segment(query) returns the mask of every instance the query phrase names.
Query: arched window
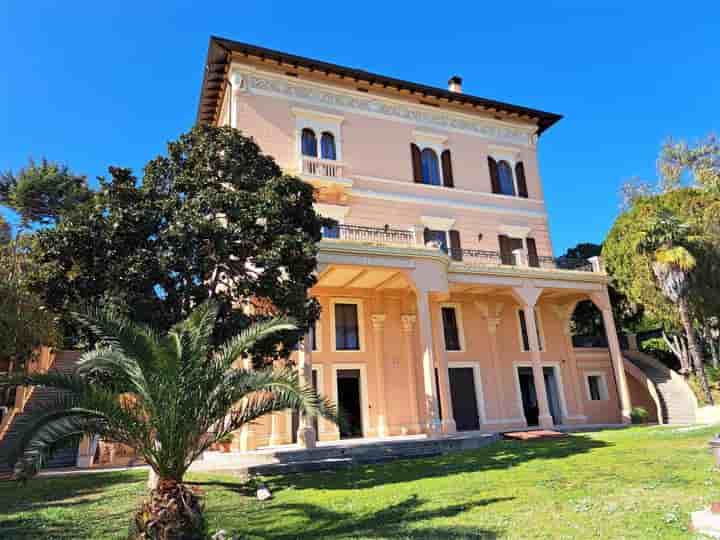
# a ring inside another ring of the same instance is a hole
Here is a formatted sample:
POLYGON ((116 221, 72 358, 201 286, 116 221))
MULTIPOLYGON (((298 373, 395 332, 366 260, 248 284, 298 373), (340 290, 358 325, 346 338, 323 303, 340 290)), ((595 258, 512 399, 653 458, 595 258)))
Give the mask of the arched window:
POLYGON ((329 132, 323 132, 321 136, 321 155, 322 159, 331 160, 336 160, 336 151, 335 140, 333 134, 329 132))
POLYGON ((424 148, 421 153, 423 183, 433 185, 441 185, 438 159, 436 154, 431 148, 424 148))
POLYGON ((302 131, 301 142, 301 148, 303 156, 317 157, 317 142, 315 134, 312 130, 308 128, 304 128, 302 131))
POLYGON ((513 178, 512 169, 508 163, 503 160, 498 163, 498 176, 500 192, 501 194, 510 195, 515 195, 515 190, 513 178))

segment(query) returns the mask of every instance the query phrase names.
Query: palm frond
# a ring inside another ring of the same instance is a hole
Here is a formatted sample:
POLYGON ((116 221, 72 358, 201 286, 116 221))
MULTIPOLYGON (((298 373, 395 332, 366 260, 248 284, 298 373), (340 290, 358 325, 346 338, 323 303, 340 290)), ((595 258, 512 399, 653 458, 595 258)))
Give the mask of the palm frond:
POLYGON ((297 330, 297 326, 293 318, 275 318, 270 320, 256 323, 245 329, 241 333, 227 341, 213 356, 213 360, 227 369, 240 357, 249 350, 259 341, 277 332, 297 330))
POLYGON ((118 392, 132 392, 139 395, 146 401, 152 401, 152 395, 145 374, 134 357, 127 356, 123 350, 106 346, 94 349, 83 354, 78 363, 76 370, 78 375, 86 377, 98 374, 109 376, 109 380, 115 385, 118 392))
POLYGON ((202 362, 209 352, 211 344, 211 340, 219 310, 219 306, 217 302, 213 300, 209 300, 204 302, 194 309, 188 318, 173 326, 169 333, 174 339, 174 343, 184 345, 181 349, 177 350, 177 358, 187 357, 190 358, 199 358, 202 362))
POLYGON ((681 246, 677 246, 665 249, 659 249, 655 254, 655 258, 658 263, 674 266, 686 272, 692 270, 696 265, 696 259, 687 249, 681 246))

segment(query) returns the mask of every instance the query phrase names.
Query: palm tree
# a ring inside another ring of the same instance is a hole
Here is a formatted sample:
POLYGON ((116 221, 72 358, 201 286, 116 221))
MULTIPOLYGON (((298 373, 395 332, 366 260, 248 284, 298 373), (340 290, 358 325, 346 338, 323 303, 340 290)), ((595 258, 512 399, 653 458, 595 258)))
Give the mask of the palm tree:
POLYGON ((709 404, 713 405, 713 399, 706 376, 702 354, 698 342, 690 311, 689 301, 691 272, 696 266, 696 259, 682 244, 690 240, 689 225, 682 222, 668 209, 662 209, 649 219, 643 235, 638 244, 638 250, 650 258, 650 263, 657 285, 665 297, 677 308, 688 342, 688 350, 705 398, 709 404))
POLYGON ((129 445, 147 462, 159 481, 135 521, 139 530, 155 538, 147 526, 180 532, 172 538, 195 538, 203 527, 202 508, 196 495, 182 483, 190 464, 212 445, 247 424, 270 412, 292 408, 310 417, 320 415, 336 421, 335 408, 315 393, 312 388, 300 384, 296 372, 291 369, 255 371, 235 368, 235 364, 257 341, 282 331, 297 330, 291 320, 277 319, 253 325, 214 350, 210 344, 218 311, 216 303, 208 302, 195 309, 188 318, 174 327, 165 335, 121 317, 114 309, 108 309, 78 317, 99 341, 96 347, 82 355, 74 374, 52 373, 28 375, 9 380, 5 384, 53 387, 61 391, 57 402, 30 418, 23 428, 16 447, 8 457, 18 478, 24 479, 36 473, 57 445, 87 435, 97 435, 105 440, 129 445), (158 515, 164 516, 152 525, 158 515))

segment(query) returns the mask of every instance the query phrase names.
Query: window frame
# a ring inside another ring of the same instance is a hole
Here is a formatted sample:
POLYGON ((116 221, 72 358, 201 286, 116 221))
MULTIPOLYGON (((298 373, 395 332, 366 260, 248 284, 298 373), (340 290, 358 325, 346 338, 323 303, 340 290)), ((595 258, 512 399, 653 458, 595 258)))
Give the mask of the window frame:
POLYGON ((442 332, 442 342, 445 351, 449 353, 461 353, 466 352, 466 345, 464 331, 464 322, 463 320, 461 304, 456 302, 442 302, 439 307, 439 319, 442 332), (445 337, 445 323, 442 310, 448 308, 453 309, 455 313, 455 320, 457 329, 459 349, 448 349, 445 337))
POLYGON ((319 151, 317 134, 312 127, 306 127, 301 128, 300 135, 300 153, 302 157, 313 158, 318 158, 318 149, 319 151), (311 133, 314 139, 315 154, 306 154, 304 151, 304 142, 306 133, 311 133))
POLYGON ((331 352, 354 354, 366 352, 365 339, 365 327, 364 300, 357 298, 353 298, 338 297, 330 299, 331 329, 332 334, 331 345, 331 352), (335 306, 338 304, 351 304, 356 305, 358 326, 358 349, 337 349, 337 336, 336 313, 335 306))
POLYGON ((318 152, 318 158, 323 160, 330 161, 338 161, 337 157, 338 155, 336 138, 334 133, 328 129, 324 129, 321 133, 319 141, 318 152), (323 147, 323 141, 327 135, 332 139, 332 146, 334 157, 332 158, 328 158, 324 156, 323 147))
MULTIPOLYGON (((499 166, 501 161, 505 161, 509 165, 511 177, 513 182, 514 195, 510 195, 501 193, 490 193, 493 195, 501 197, 525 198, 519 196, 519 189, 515 169, 517 163, 523 161, 522 157, 519 152, 513 149, 506 149, 502 147, 491 147, 487 155, 489 157, 493 159, 498 167, 498 178, 499 176, 499 166)), ((527 182, 527 170, 526 172, 526 184, 527 182)))
POLYGON ((430 146, 426 146, 424 147, 420 147, 421 167, 421 175, 423 180, 422 184, 425 185, 437 187, 444 187, 443 184, 442 170, 440 160, 440 158, 436 149, 430 146), (425 177, 425 157, 426 153, 431 153, 434 157, 435 172, 437 177, 438 183, 430 183, 425 177))
POLYGON ((506 159, 496 160, 498 175, 498 185, 502 190, 502 184, 501 175, 500 171, 503 164, 507 166, 508 172, 510 176, 510 180, 512 185, 512 193, 496 193, 499 195, 509 197, 519 197, 518 193, 518 189, 516 176, 514 172, 514 166, 506 159))
POLYGON ((585 372, 584 375, 587 401, 592 402, 598 402, 609 401, 609 391, 606 373, 599 371, 593 371, 589 372, 585 372), (600 399, 593 399, 591 390, 590 381, 590 377, 597 377, 601 383, 598 388, 600 395, 600 399))
MULTIPOLYGON (((538 337, 539 352, 546 352, 546 343, 541 312, 539 306, 534 307, 536 326, 538 337)), ((529 332, 528 335, 528 349, 524 349, 524 341, 522 327, 522 322, 520 314, 522 311, 526 319, 527 315, 523 307, 519 306, 516 311, 516 316, 518 325, 518 329, 520 348, 522 352, 531 352, 530 347, 529 332)), ((525 319, 526 329, 527 327, 527 320, 525 319)))

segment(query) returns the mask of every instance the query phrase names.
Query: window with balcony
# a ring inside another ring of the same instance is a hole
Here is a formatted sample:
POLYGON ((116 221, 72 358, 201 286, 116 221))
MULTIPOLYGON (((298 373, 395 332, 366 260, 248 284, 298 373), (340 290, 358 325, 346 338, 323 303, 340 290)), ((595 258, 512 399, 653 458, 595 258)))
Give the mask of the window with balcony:
POLYGON ((488 156, 488 165, 490 173, 492 192, 496 194, 511 196, 518 196, 524 198, 528 198, 528 194, 527 185, 523 163, 520 161, 514 163, 514 167, 509 159, 496 159, 492 156, 488 156))
POLYGON ((301 147, 303 156, 312 157, 317 157, 317 141, 316 136, 313 130, 305 127, 302 131, 301 140, 301 147))
POLYGON ((411 154, 414 182, 428 185, 450 187, 454 187, 451 153, 447 149, 442 151, 429 147, 420 148, 417 144, 411 142, 411 154), (437 157, 440 153, 440 159, 437 157))
POLYGON ((538 256, 536 243, 534 239, 529 237, 524 239, 520 238, 514 238, 504 235, 499 235, 498 238, 500 250, 500 256, 501 264, 506 265, 517 265, 518 261, 515 254, 516 250, 521 250, 526 253, 528 266, 537 268, 540 267, 540 257, 538 256))
POLYGON ((335 139, 333 134, 327 131, 322 133, 321 138, 321 155, 322 159, 329 160, 336 160, 336 152, 335 139))

